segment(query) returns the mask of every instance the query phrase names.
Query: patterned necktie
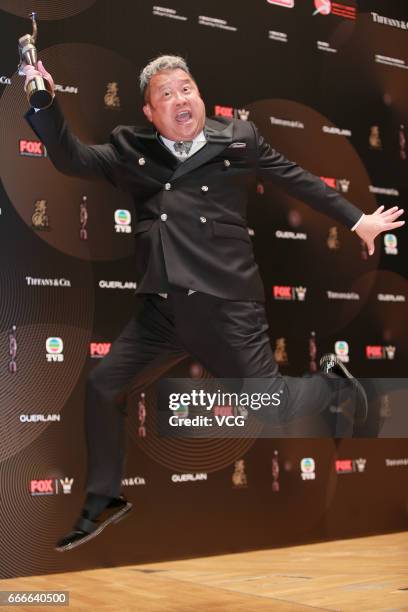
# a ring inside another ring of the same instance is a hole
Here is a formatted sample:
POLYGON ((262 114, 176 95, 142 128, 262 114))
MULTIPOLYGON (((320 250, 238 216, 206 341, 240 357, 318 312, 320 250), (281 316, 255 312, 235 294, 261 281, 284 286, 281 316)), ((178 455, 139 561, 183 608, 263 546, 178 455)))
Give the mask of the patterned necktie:
POLYGON ((187 157, 191 149, 193 142, 194 141, 179 141, 174 143, 174 149, 177 155, 181 157, 187 157))

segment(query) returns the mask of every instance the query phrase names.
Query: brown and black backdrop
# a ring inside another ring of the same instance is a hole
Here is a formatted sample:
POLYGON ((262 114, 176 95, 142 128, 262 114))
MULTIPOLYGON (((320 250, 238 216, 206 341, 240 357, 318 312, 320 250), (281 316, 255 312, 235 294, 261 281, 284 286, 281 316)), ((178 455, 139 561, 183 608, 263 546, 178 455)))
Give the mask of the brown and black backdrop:
MULTIPOLYGON (((407 528, 408 443, 404 438, 335 440, 330 438, 205 440, 161 439, 155 431, 155 387, 128 399, 128 460, 123 491, 136 504, 133 517, 88 545, 64 556, 52 551, 55 540, 70 527, 82 503, 86 456, 83 423, 84 382, 134 311, 133 231, 138 214, 127 196, 106 185, 62 176, 54 168, 23 118, 28 106, 17 71, 16 39, 30 30, 29 11, 39 11, 39 54, 58 84, 58 97, 73 131, 86 143, 104 142, 115 125, 143 123, 137 76, 144 63, 163 51, 186 56, 207 104, 207 113, 253 120, 270 144, 334 186, 368 213, 380 205, 403 205, 407 196, 408 143, 408 13, 405 1, 254 0, 250 1, 124 0, 0 0, 1 44, 0 67, 0 403, 0 577, 8 577, 248 549, 407 528)), ((368 259, 360 241, 341 226, 265 184, 254 193, 249 212, 249 228, 265 285, 271 341, 283 372, 296 375, 314 368, 321 353, 336 350, 360 377, 404 377, 408 353, 406 329, 406 232, 379 239, 374 257, 368 259)), ((206 375, 191 361, 177 370, 177 375, 206 375)), ((380 407, 386 417, 386 396, 380 407)))

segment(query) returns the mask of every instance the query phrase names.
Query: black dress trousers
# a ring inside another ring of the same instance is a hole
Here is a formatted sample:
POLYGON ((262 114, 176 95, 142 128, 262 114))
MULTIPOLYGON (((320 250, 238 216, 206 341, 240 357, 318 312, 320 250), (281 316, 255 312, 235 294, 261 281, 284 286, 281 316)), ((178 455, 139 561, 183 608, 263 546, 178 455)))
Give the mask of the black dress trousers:
POLYGON ((87 384, 85 417, 88 464, 86 491, 114 497, 119 495, 125 466, 125 400, 127 390, 137 391, 161 377, 166 371, 189 355, 198 361, 216 378, 244 379, 259 378, 271 380, 271 390, 279 381, 290 401, 286 403, 285 414, 269 415, 276 421, 282 419, 288 422, 299 417, 307 417, 325 410, 332 395, 331 379, 321 373, 307 378, 294 378, 280 375, 271 348, 263 302, 227 300, 201 293, 188 294, 186 289, 171 287, 167 300, 153 293, 137 296, 137 311, 111 347, 110 352, 90 374, 87 384))

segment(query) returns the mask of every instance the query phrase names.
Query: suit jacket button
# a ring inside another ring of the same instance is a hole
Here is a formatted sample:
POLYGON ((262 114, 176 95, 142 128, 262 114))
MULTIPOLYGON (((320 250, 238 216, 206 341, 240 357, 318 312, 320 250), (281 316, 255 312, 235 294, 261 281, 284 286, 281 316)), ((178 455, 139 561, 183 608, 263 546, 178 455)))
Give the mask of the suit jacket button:
POLYGON ((224 166, 228 168, 228 166, 229 168, 231 164, 229 160, 227 159, 225 160, 224 161, 224 166))
POLYGON ((141 157, 142 158, 139 158, 138 162, 140 166, 141 166, 145 165, 146 161, 145 158, 141 157))
POLYGON ((168 217, 166 213, 162 213, 160 216, 160 219, 165 222, 166 221, 168 217))
POLYGON ((171 188, 171 183, 166 183, 164 187, 165 187, 165 190, 170 190, 171 188))
POLYGON ((206 223, 207 221, 206 217, 202 216, 200 218, 200 222, 202 223, 206 223))
POLYGON ((202 192, 208 192, 209 189, 207 185, 203 185, 201 188, 202 192))

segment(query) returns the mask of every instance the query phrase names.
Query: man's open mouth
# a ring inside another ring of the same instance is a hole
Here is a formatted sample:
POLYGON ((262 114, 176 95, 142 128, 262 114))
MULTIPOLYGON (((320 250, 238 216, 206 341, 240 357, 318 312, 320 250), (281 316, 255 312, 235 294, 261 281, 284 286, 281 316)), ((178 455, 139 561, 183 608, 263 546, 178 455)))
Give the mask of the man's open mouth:
POLYGON ((187 110, 182 111, 178 112, 175 118, 177 122, 182 124, 186 123, 192 119, 192 115, 191 111, 187 110))

